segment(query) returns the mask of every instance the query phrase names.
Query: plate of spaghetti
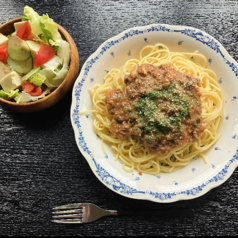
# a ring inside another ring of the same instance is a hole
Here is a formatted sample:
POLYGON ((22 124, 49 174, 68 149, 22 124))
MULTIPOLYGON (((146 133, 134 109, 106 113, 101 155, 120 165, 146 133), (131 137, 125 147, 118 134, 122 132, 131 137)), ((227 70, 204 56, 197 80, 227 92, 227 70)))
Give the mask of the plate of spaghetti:
POLYGON ((238 111, 233 109, 238 107, 238 64, 215 38, 205 32, 195 28, 184 26, 175 26, 163 24, 153 24, 128 29, 104 42, 85 62, 73 88, 71 111, 71 121, 77 145, 81 153, 87 161, 94 175, 107 187, 117 193, 130 198, 148 200, 155 202, 166 203, 196 198, 225 182, 232 174, 238 165, 238 111))

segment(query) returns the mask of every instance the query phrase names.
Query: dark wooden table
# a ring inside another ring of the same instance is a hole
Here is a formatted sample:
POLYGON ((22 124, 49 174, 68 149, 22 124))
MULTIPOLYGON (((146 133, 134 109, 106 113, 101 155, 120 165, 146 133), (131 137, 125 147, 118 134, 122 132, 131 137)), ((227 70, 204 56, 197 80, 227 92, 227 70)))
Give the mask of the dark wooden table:
MULTIPOLYGON (((152 202, 129 199, 113 192, 102 184, 91 171, 86 161, 77 148, 70 120, 71 91, 62 101, 50 109, 34 114, 21 114, 9 111, 4 108, 0 107, 0 235, 9 236, 152 236, 213 236, 217 235, 234 236, 238 234, 238 172, 237 169, 226 182, 201 197, 187 201, 181 201, 169 204, 161 204, 152 202), (57 205, 73 202, 91 202, 107 209, 150 209, 186 207, 192 207, 195 213, 194 218, 178 218, 162 219, 154 217, 108 217, 89 224, 77 225, 66 225, 51 223, 51 208, 57 205)), ((192 26, 205 31, 221 42, 234 59, 238 60, 238 1, 214 0, 179 0, 175 1, 171 0, 146 1, 140 0, 119 1, 113 0, 54 0, 50 1, 24 0, 0 0, 0 25, 6 21, 23 15, 23 9, 25 5, 31 6, 40 14, 46 13, 58 23, 67 29, 74 39, 77 45, 80 57, 80 69, 88 57, 107 39, 130 27, 155 23, 162 23, 192 26)))

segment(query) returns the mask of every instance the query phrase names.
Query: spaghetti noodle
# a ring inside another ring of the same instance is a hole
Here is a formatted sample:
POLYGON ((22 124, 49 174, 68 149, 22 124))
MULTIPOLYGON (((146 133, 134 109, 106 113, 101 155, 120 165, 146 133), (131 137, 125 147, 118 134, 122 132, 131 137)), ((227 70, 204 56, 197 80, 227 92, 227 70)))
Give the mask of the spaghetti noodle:
POLYGON ((96 84, 90 91, 90 95, 92 100, 93 109, 86 112, 93 112, 94 116, 93 124, 95 132, 99 137, 101 141, 110 145, 116 159, 120 160, 125 171, 130 172, 135 169, 140 173, 156 175, 162 172, 171 172, 185 166, 196 156, 201 156, 206 162, 206 158, 203 153, 210 148, 220 138, 219 131, 223 115, 223 95, 216 79, 215 73, 211 70, 207 68, 207 60, 204 55, 197 52, 192 53, 182 52, 171 52, 167 46, 159 43, 160 44, 146 46, 140 50, 138 59, 131 59, 126 62, 122 68, 118 69, 114 68, 108 72, 104 79, 103 85, 96 84), (111 129, 111 123, 112 115, 109 113, 106 100, 106 94, 108 90, 113 88, 122 92, 126 91, 125 77, 130 74, 132 69, 137 65, 147 64, 155 66, 167 65, 172 67, 176 71, 180 72, 184 74, 194 76, 200 80, 199 89, 201 94, 200 98, 201 106, 201 119, 206 127, 196 141, 186 142, 181 145, 175 146, 166 154, 160 154, 148 147, 140 140, 132 135, 121 138, 115 135, 111 129))

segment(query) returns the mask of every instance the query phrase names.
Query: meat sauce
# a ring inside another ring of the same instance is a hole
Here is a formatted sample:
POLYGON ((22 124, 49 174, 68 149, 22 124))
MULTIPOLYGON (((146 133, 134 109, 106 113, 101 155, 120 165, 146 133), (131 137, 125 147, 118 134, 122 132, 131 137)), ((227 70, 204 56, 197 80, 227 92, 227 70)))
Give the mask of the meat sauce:
POLYGON ((137 65, 131 71, 129 75, 125 76, 124 81, 126 85, 125 93, 118 89, 109 89, 106 94, 106 99, 107 109, 111 117, 111 122, 110 129, 117 138, 123 139, 130 135, 134 138, 138 138, 144 145, 160 155, 164 155, 171 151, 173 147, 182 145, 187 142, 192 142, 196 141, 204 130, 205 126, 201 118, 202 111, 199 87, 201 86, 198 78, 174 70, 172 66, 166 65, 154 66, 150 64, 142 64, 141 66, 137 65))

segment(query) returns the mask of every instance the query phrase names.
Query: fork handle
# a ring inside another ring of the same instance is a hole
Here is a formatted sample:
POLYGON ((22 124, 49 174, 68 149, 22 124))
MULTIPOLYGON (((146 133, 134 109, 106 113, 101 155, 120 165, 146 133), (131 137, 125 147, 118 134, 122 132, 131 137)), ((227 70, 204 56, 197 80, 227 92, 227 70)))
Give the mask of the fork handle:
POLYGON ((185 208, 175 209, 170 208, 170 209, 152 210, 119 210, 117 211, 117 215, 122 216, 147 216, 165 218, 174 218, 179 217, 190 218, 194 217, 194 212, 192 208, 185 208))

